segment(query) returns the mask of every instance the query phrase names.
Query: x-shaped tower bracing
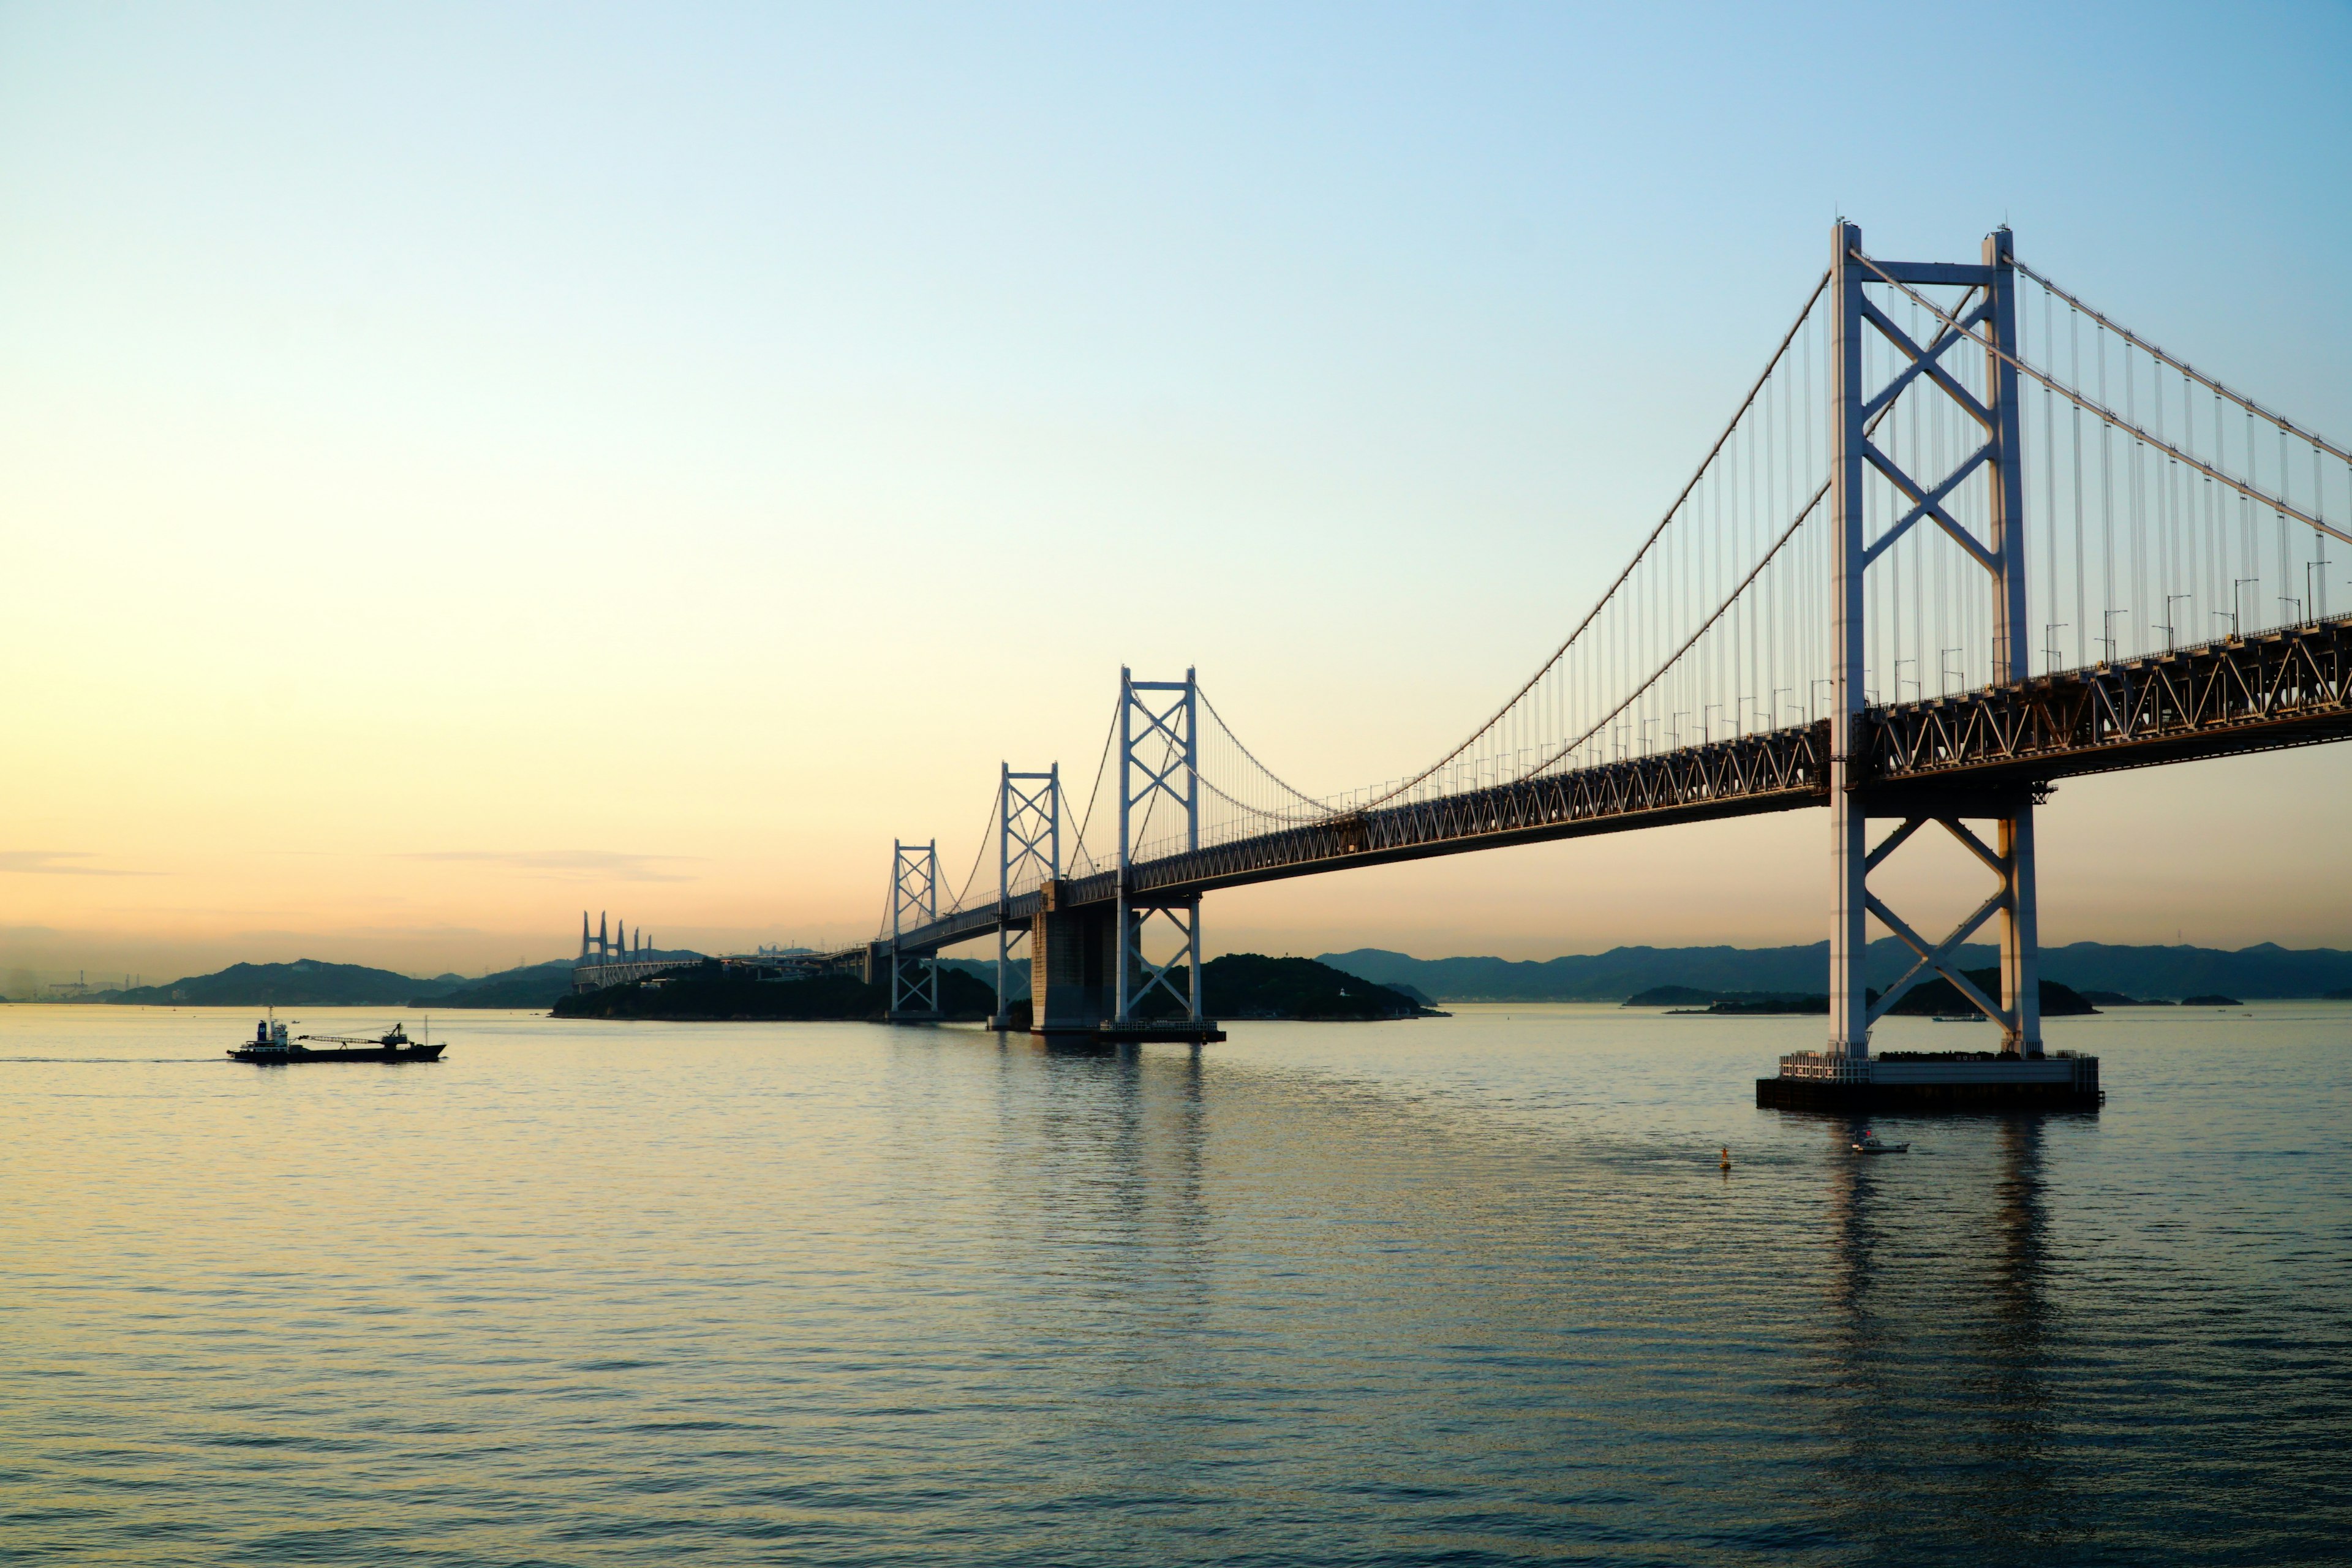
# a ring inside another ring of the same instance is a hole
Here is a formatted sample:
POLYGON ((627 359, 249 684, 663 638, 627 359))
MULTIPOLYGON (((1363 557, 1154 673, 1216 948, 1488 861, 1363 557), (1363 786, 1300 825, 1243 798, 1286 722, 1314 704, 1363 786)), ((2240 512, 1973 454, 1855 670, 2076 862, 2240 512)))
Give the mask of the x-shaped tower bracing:
POLYGON ((1061 875, 1061 795, 1057 763, 1045 773, 1016 773, 1002 763, 998 807, 1000 874, 997 901, 997 1005, 992 1026, 1000 1029, 1011 1028, 1011 1016, 1006 1000, 1009 978, 1010 901, 1014 891, 1053 881, 1061 875))
POLYGON ((894 840, 891 899, 891 945, 889 956, 889 1017, 938 1017, 940 1011, 938 971, 933 960, 902 955, 899 944, 903 933, 931 924, 938 915, 938 878, 935 839, 919 846, 894 840))
POLYGON ((1178 900, 1139 902, 1131 895, 1129 868, 1160 807, 1181 814, 1183 849, 1196 852, 1200 838, 1198 696, 1195 670, 1189 668, 1182 682, 1139 681, 1123 666, 1118 728, 1118 875, 1114 1019, 1128 1024, 1155 990, 1165 992, 1194 1021, 1201 1017, 1200 898, 1196 893, 1178 900), (1166 963, 1153 963, 1144 951, 1147 930, 1156 915, 1173 928, 1180 945, 1166 963), (1189 969, 1188 993, 1178 993, 1171 973, 1181 962, 1189 969))
POLYGON ((2014 790, 1936 803, 1938 809, 1880 805, 1864 786, 1865 574, 1905 532, 1930 520, 1992 580, 1992 677, 1996 685, 2024 678, 2029 668, 2013 256, 2008 229, 1987 237, 1979 266, 1884 262, 1865 256, 1859 227, 1841 221, 1833 232, 1832 389, 1833 657, 1831 750, 1834 911, 1831 947, 1830 1049, 1857 1063, 1867 1058, 1870 1024, 1929 972, 1939 973, 2002 1028, 2005 1050, 2041 1055, 2032 791, 2014 790), (1999 879, 1995 891, 1944 939, 1931 944, 1868 889, 1867 877, 1928 819, 1939 821, 1999 879), (1958 407, 1984 438, 1945 474, 1926 482, 1904 469, 1871 436, 1877 423, 1913 388, 1932 388, 1958 407), (1906 288, 1960 287, 1966 293, 1923 346, 1865 294, 1874 282, 1906 288), (1903 980, 1873 1005, 1864 984, 1867 919, 1874 915, 1917 956, 1903 980), (1988 996, 1957 967, 1959 945, 1998 912, 2002 917, 2000 998, 1988 996), (1865 465, 1908 504, 1876 539, 1866 539, 1865 465), (1982 476, 1990 537, 1981 540, 1947 508, 1956 491, 1982 476), (1894 348, 1902 366, 1879 388, 1866 385, 1862 342, 1873 331, 1894 348), (1984 352, 1986 397, 1978 397, 1942 361, 1964 342, 1984 352), (1903 816, 1903 825, 1874 849, 1866 845, 1870 816, 1903 816), (1958 819, 1989 816, 1997 823, 1997 847, 1990 848, 1958 819))

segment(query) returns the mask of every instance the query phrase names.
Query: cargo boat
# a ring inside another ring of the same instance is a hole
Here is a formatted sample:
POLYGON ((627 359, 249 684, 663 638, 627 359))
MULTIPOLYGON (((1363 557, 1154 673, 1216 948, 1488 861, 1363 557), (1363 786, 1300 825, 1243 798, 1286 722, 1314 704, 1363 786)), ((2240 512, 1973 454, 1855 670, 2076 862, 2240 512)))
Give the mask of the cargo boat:
POLYGON ((305 1061, 404 1062, 438 1060, 446 1044, 411 1041, 399 1023, 381 1037, 307 1036, 289 1037, 288 1025, 272 1017, 257 1021, 255 1039, 227 1051, 230 1059, 260 1064, 288 1064, 305 1061))

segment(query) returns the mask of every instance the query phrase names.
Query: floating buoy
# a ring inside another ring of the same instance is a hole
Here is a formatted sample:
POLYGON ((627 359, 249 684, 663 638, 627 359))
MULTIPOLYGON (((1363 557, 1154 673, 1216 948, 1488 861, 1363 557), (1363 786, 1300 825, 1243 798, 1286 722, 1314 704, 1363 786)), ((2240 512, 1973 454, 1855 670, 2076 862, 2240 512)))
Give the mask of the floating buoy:
POLYGON ((1731 1167, 1727 1146, 1721 1148, 1719 1170, 1728 1171, 1731 1167))

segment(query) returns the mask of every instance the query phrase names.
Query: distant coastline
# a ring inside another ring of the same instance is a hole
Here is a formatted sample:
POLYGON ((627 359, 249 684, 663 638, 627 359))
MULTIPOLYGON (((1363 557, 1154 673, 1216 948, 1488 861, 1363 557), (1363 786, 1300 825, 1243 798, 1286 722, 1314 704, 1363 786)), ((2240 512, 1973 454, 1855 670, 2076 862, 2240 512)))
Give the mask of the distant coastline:
MULTIPOLYGON (((1830 998, 1825 993, 1715 995, 1691 987, 1664 986, 1627 998, 1621 1005, 1630 1008, 1660 1007, 1672 1015, 1728 1016, 1828 1015, 1830 998)), ((1950 980, 1936 976, 1907 990, 1887 1011, 1890 1016, 1972 1015, 1974 1006, 1950 980)), ((2039 984, 2039 1011, 2043 1017, 2092 1015, 2099 1010, 2093 1001, 2060 982, 2044 978, 2039 984)), ((1997 967, 1964 972, 1969 981, 1990 996, 1998 995, 2001 977, 1997 967)), ((2191 1003, 2218 1000, 2229 1005, 2239 1005, 2231 999, 2192 998, 2191 1003)), ((1874 1005, 1882 994, 1874 986, 1866 994, 1874 1005)), ((2116 1005, 2143 1005, 2122 997, 2116 1005)))
MULTIPOLYGON (((1361 949, 1288 961, 1237 953, 1210 962, 1210 976, 1230 960, 1307 963, 1396 993, 1410 1004, 1564 1002, 1707 1008, 1721 1001, 1759 1012, 1826 993, 1827 943, 1759 949, 1626 947, 1538 962, 1481 957, 1418 958, 1392 950, 1361 949)), ((63 1000, 99 1005, 550 1009, 573 992, 573 960, 556 960, 471 977, 446 973, 425 978, 379 968, 305 959, 277 963, 245 963, 155 985, 100 989, 63 1000)), ((2095 1006, 2235 1005, 2256 1000, 2352 1000, 2352 952, 2329 948, 2291 950, 2268 942, 2233 951, 2179 945, 2133 946, 2083 942, 2042 949, 2040 972, 2095 1006)), ((1866 983, 1883 991, 1908 969, 1912 954, 1890 937, 1870 944, 1866 983)), ((993 990, 993 961, 949 957, 940 966, 993 990)), ((1988 944, 1967 944, 1956 956, 1970 971, 1997 964, 1998 953, 1988 944)), ((1011 998, 1027 995, 1027 960, 1012 963, 1011 998)), ((647 956, 694 964, 703 954, 677 950, 647 956)), ((1224 1016, 1248 1017, 1238 1003, 1224 1016)), ((1263 1002, 1245 989, 1236 998, 1263 1002)))
MULTIPOLYGON (((551 1009, 555 1017, 660 1021, 880 1020, 889 1006, 888 988, 839 973, 787 981, 766 980, 707 961, 660 974, 560 999, 551 1009)), ((1405 992, 1373 984, 1314 960, 1242 953, 1211 959, 1201 969, 1203 1006, 1220 1019, 1345 1021, 1380 1021, 1441 1015, 1405 992)), ((939 968, 939 1001, 943 1019, 977 1022, 995 1015, 996 993, 964 963, 946 963, 939 968)), ((1169 1016, 1178 1010, 1171 996, 1158 990, 1139 1011, 1147 1017, 1169 1016)), ((1013 1026, 1027 1028, 1030 1003, 1024 997, 1010 1002, 1013 1026)), ((1190 972, 1180 966, 1168 975, 1177 993, 1189 990, 1190 972)))
MULTIPOLYGON (((1622 1003, 1633 996, 1671 988, 1675 999, 1653 1005, 1707 1006, 1716 999, 1807 996, 1827 992, 1828 943, 1749 950, 1723 946, 1674 948, 1630 947, 1542 961, 1511 961, 1491 956, 1422 959, 1380 948, 1321 953, 1320 962, 1381 984, 1411 986, 1441 1003, 1498 1002, 1622 1003)), ((2329 948, 2294 950, 2266 942, 2233 951, 2183 945, 2131 945, 2079 942, 2041 949, 2041 977, 2063 984, 2098 1006, 2220 998, 2224 1005, 2250 1000, 2352 1000, 2352 952, 2329 948)), ((1909 969, 1914 954, 1890 936, 1870 943, 1865 961, 1865 984, 1885 991, 1909 969)), ((1969 943, 1954 955, 1966 971, 1998 965, 2000 954, 1990 944, 1969 943)))
POLYGON ((355 1006, 441 1008, 545 1008, 572 989, 572 960, 560 960, 470 978, 452 973, 422 978, 369 966, 299 959, 283 963, 238 963, 212 973, 187 976, 159 985, 97 990, 68 1000, 81 1004, 177 1006, 355 1006))

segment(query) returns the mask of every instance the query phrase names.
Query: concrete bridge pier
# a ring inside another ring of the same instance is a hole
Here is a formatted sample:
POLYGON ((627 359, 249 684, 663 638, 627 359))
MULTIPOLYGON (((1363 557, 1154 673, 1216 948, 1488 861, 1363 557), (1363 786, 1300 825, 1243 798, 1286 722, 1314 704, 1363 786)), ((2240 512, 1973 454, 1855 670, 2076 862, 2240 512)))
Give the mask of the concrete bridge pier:
MULTIPOLYGON (((1119 967, 1122 952, 1122 922, 1132 927, 1138 911, 1111 900, 1070 907, 1064 883, 1047 882, 1031 928, 1032 1033, 1049 1037, 1124 1043, 1153 1042, 1213 1043, 1227 1037, 1213 1020, 1194 1016, 1120 1018, 1119 967)), ((1189 899, 1183 908, 1197 924, 1198 900, 1189 899)), ((1142 978, 1130 968, 1130 986, 1142 978)))
POLYGON ((1045 885, 1041 909, 1031 925, 1031 1032, 1042 1035, 1094 1035, 1115 1012, 1118 935, 1116 906, 1107 903, 1074 908, 1063 907, 1065 885, 1056 880, 1045 885))

